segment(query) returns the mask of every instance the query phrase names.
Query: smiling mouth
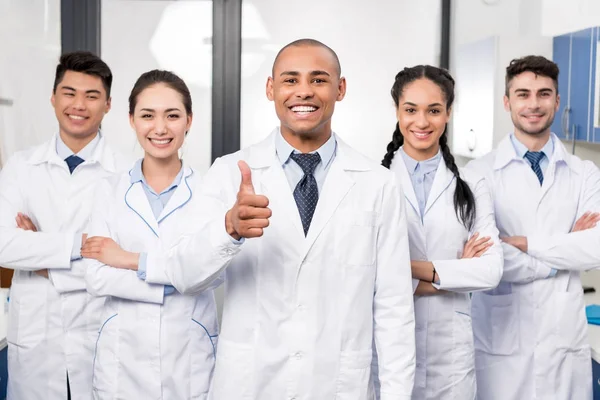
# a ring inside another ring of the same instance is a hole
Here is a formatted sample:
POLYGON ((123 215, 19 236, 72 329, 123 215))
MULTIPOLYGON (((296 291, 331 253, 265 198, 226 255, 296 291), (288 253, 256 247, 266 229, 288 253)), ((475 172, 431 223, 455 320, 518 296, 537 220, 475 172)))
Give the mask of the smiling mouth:
POLYGON ((296 105, 298 106, 294 106, 290 107, 290 110, 295 113, 299 115, 308 115, 318 110, 318 107, 310 105, 296 105))
POLYGON ((75 115, 69 114, 67 114, 68 118, 74 120, 83 120, 88 119, 88 117, 75 115))
POLYGON ((158 145, 162 145, 169 144, 173 140, 172 138, 168 139, 160 139, 148 138, 151 142, 158 145))
POLYGON ((525 118, 529 120, 530 119, 540 119, 545 115, 543 114, 534 114, 530 115, 524 115, 525 118))
POLYGON ((429 132, 423 132, 411 131, 417 138, 422 139, 426 138, 430 136, 432 132, 428 131, 429 132))

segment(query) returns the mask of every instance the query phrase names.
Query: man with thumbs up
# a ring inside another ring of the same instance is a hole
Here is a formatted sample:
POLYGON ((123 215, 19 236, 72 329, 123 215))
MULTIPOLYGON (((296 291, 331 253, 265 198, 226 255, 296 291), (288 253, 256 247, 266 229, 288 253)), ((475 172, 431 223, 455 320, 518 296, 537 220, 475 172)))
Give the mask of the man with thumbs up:
POLYGON ((267 97, 272 101, 281 124, 262 142, 216 160, 204 179, 202 195, 195 199, 199 211, 196 233, 182 238, 174 248, 148 253, 147 263, 167 263, 171 281, 182 294, 202 289, 225 271, 225 304, 210 399, 372 399, 373 389, 370 380, 373 343, 378 353, 377 368, 381 399, 410 399, 414 381, 415 353, 413 304, 405 209, 401 190, 390 172, 346 145, 331 129, 331 120, 336 102, 345 98, 346 86, 336 53, 319 41, 302 39, 286 45, 276 57, 266 88, 267 97))
POLYGON ((243 161, 238 161, 238 165, 241 173, 241 181, 236 202, 231 210, 226 213, 226 230, 229 235, 237 240, 244 238, 260 237, 263 233, 263 229, 269 225, 269 218, 271 215, 271 211, 268 207, 269 201, 267 197, 263 195, 256 195, 254 189, 252 182, 251 171, 247 164, 243 161))

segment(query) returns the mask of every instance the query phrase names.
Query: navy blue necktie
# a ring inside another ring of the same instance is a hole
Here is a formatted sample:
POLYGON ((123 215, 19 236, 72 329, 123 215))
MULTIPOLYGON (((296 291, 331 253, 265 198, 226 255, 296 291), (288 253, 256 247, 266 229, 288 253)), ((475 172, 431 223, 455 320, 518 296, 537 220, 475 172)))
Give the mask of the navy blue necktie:
POLYGON ((66 164, 67 163, 70 173, 72 174, 74 170, 75 170, 77 166, 84 162, 84 160, 76 155, 71 155, 65 159, 66 164))
POLYGON ((535 152, 527 151, 525 155, 525 157, 531 163, 531 167, 534 172, 538 178, 540 185, 543 183, 543 175, 542 171, 540 167, 540 163, 542 159, 545 155, 543 152, 535 152))
POLYGON ((289 156, 302 168, 304 175, 296 187, 293 193, 299 212, 305 235, 307 235, 318 200, 318 186, 314 175, 314 171, 321 159, 319 153, 305 154, 295 154, 293 153, 289 156))

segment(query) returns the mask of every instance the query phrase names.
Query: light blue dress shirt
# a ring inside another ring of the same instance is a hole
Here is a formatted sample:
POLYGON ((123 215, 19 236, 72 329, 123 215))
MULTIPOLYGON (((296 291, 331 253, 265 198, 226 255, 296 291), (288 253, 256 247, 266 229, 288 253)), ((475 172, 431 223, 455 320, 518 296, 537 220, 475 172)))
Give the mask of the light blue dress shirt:
POLYGON ((413 158, 406 154, 402 146, 398 152, 402 157, 408 171, 417 200, 419 207, 421 218, 423 220, 424 211, 431 188, 441 159, 441 155, 440 151, 433 157, 427 160, 421 161, 414 160, 413 158))
MULTIPOLYGON (((100 131, 81 151, 79 151, 76 155, 85 161, 90 159, 94 153, 100 140, 101 135, 100 131)), ((59 135, 57 135, 56 148, 56 152, 59 157, 64 160, 69 157, 75 154, 64 142, 59 135)), ((83 232, 77 232, 75 234, 71 256, 71 261, 73 261, 81 259, 81 254, 82 238, 83 232)))
MULTIPOLYGON (((553 153, 554 149, 554 145, 552 135, 550 138, 541 150, 544 155, 540 161, 539 165, 542 172, 545 176, 545 172, 549 164, 549 160, 553 153)), ((524 159, 527 164, 531 167, 531 163, 525 156, 528 150, 526 146, 522 143, 511 133, 510 137, 514 148, 518 156, 519 157, 524 159)))
MULTIPOLYGON (((302 168, 294 161, 289 157, 293 153, 301 153, 287 142, 279 131, 275 139, 276 152, 292 191, 294 190, 304 175, 302 168)), ((337 142, 333 133, 330 138, 318 149, 310 153, 319 153, 321 160, 315 169, 314 175, 320 194, 322 189, 328 171, 335 157, 337 148, 337 142)))
MULTIPOLYGON (((546 170, 549 164, 549 160, 552 155, 554 150, 554 145, 553 138, 551 135, 549 139, 541 150, 544 155, 540 161, 539 165, 543 175, 545 175, 546 170)), ((522 143, 511 133, 510 138, 512 143, 518 157, 523 158, 527 164, 531 167, 531 163, 525 156, 528 150, 526 146, 522 143)), ((554 277, 557 273, 557 269, 552 268, 547 278, 554 277)))
MULTIPOLYGON (((176 188, 180 185, 183 175, 183 169, 182 167, 174 180, 169 186, 160 193, 157 194, 148 184, 142 172, 142 163, 143 159, 139 159, 135 164, 130 174, 130 181, 132 185, 140 181, 152 210, 155 218, 158 219, 162 211, 174 193, 176 188)), ((141 253, 139 258, 137 275, 141 280, 146 280, 147 253, 141 253)), ((165 295, 172 294, 175 290, 173 286, 169 285, 165 285, 165 295)))

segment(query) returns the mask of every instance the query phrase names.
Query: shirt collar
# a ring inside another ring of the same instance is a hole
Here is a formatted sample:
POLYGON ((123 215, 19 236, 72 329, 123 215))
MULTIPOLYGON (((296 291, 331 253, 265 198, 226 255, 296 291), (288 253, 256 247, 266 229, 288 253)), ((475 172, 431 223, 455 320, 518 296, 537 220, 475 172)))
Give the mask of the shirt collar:
MULTIPOLYGON (((93 154, 96 149, 101 137, 101 132, 99 131, 97 135, 80 151, 76 155, 85 161, 91 159, 93 154)), ((74 154, 72 150, 66 145, 59 134, 56 141, 56 151, 59 157, 64 160, 74 154)))
MULTIPOLYGON (((292 153, 301 153, 287 142, 282 135, 280 130, 276 135, 275 142, 276 152, 282 166, 287 163, 292 153)), ((310 153, 318 153, 324 166, 327 167, 333 159, 337 148, 337 142, 333 132, 329 139, 318 149, 310 153)))
MULTIPOLYGON (((510 139, 517 154, 519 158, 524 158, 526 153, 529 151, 525 145, 518 140, 514 134, 510 134, 510 139)), ((552 135, 550 135, 549 139, 541 150, 548 159, 549 160, 552 155, 554 151, 554 144, 552 135)))
MULTIPOLYGON (((143 174, 142 170, 142 166, 143 158, 136 161, 134 166, 130 172, 130 183, 132 184, 140 182, 146 187, 153 193, 155 193, 153 189, 148 185, 143 174)), ((160 194, 167 192, 176 187, 180 184, 183 176, 184 168, 182 167, 177 175, 169 187, 165 188, 160 194)))
POLYGON ((437 170, 441 157, 440 151, 433 157, 429 159, 423 161, 419 161, 415 160, 411 157, 404 151, 403 147, 399 148, 399 153, 401 154, 407 169, 410 175, 412 175, 417 172, 417 168, 419 168, 419 172, 424 175, 437 170))

